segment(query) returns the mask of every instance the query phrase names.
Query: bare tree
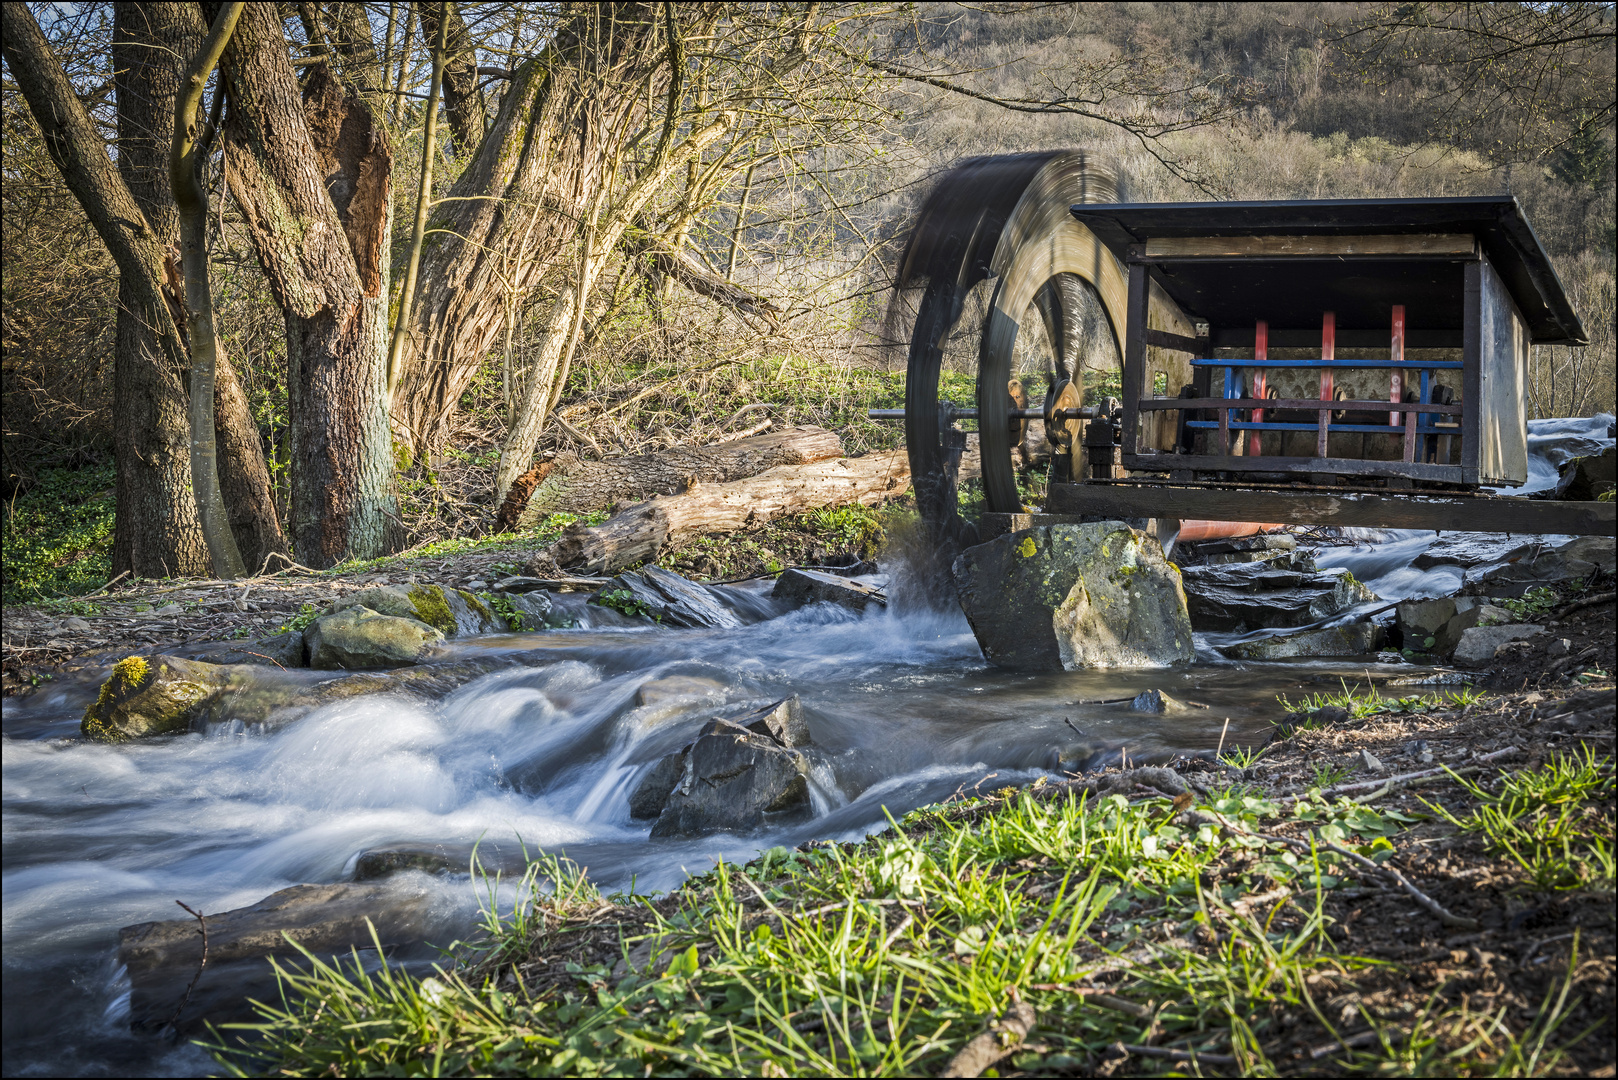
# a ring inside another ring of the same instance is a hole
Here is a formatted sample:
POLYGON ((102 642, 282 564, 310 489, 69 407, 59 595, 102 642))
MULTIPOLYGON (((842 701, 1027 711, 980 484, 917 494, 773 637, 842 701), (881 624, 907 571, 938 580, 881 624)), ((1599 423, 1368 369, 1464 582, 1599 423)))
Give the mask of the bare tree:
POLYGON ((1536 160, 1613 126, 1615 106, 1613 93, 1615 17, 1610 3, 1447 3, 1382 3, 1354 23, 1335 27, 1332 39, 1366 81, 1382 86, 1408 79, 1428 110, 1430 137, 1453 145, 1477 149, 1500 162, 1536 160))

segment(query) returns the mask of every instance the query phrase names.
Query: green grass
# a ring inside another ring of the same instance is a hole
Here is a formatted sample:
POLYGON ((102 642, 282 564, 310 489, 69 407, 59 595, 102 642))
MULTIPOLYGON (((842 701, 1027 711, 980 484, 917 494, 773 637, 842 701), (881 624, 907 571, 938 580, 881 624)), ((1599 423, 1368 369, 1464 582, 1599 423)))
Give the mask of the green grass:
MULTIPOLYGON (((1207 807, 1236 828, 1175 825, 1166 799, 1089 801, 1065 791, 1045 799, 1037 788, 912 812, 897 828, 859 845, 773 850, 746 866, 721 865, 664 899, 600 897, 578 868, 551 858, 532 865, 518 892, 530 898, 507 916, 486 915, 486 934, 427 979, 317 962, 281 972, 282 1001, 259 1006, 260 1023, 226 1027, 223 1037, 254 1036, 251 1053, 215 1051, 235 1075, 931 1075, 1016 1001, 1031 1004, 1040 1018, 1034 1042, 998 1067, 1044 1074, 1092 1069, 1105 1048, 1118 1042, 1228 1055, 1243 1074, 1273 1075, 1296 1067, 1273 1059, 1311 1015, 1330 1039, 1315 996, 1386 970, 1386 964, 1341 953, 1328 933, 1327 895, 1351 876, 1332 853, 1269 844, 1249 830, 1282 814, 1275 802, 1237 791, 1215 792, 1207 807), (602 923, 607 902, 610 957, 568 943, 602 923), (641 945, 651 954, 640 968, 615 972, 616 961, 641 945)), ((1542 1070, 1559 1053, 1545 1013, 1514 1035, 1504 1015, 1493 1024, 1486 1055, 1450 1006, 1434 1004, 1416 1038, 1406 1036, 1409 1011, 1372 1017, 1389 1031, 1384 1046, 1344 1053, 1349 1072, 1379 1073, 1478 1058, 1542 1070)), ((1378 858, 1391 854, 1400 819, 1364 806, 1306 801, 1296 819, 1378 858)))
POLYGON ((1362 719, 1379 714, 1395 714, 1418 713, 1463 708, 1482 700, 1484 693, 1470 685, 1454 690, 1392 698, 1383 696, 1374 685, 1361 692, 1358 682, 1350 688, 1343 679, 1340 692, 1318 692, 1293 703, 1285 694, 1277 695, 1278 704, 1289 714, 1309 714, 1328 707, 1338 707, 1347 710, 1351 719, 1362 719))
POLYGON ((111 575, 111 553, 113 533, 115 467, 45 470, 28 490, 11 501, 6 508, 3 542, 3 599, 6 604, 36 602, 59 597, 81 595, 105 584, 111 575))
POLYGON ((1480 804, 1465 817, 1457 817, 1435 804, 1432 808, 1463 831, 1483 835, 1491 854, 1505 857, 1521 868, 1534 888, 1543 891, 1593 887, 1611 889, 1614 884, 1614 821, 1612 807, 1614 783, 1610 758, 1598 758, 1587 746, 1581 754, 1556 755, 1541 769, 1500 775, 1499 790, 1491 793, 1469 780, 1457 780, 1480 804))

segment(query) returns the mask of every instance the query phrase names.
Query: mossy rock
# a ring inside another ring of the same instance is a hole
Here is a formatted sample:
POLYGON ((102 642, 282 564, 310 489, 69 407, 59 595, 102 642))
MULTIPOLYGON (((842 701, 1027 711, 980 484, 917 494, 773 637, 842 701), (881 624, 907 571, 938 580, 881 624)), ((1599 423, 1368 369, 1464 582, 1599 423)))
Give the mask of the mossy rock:
POLYGON ((311 668, 323 670, 354 670, 398 668, 417 664, 431 647, 443 641, 446 636, 435 627, 415 618, 390 616, 362 606, 350 606, 316 620, 304 633, 311 668))
POLYGON ((434 628, 446 637, 502 632, 507 629, 505 622, 493 613, 483 601, 470 592, 445 588, 435 583, 376 587, 351 594, 333 604, 330 614, 357 607, 363 607, 386 616, 415 620, 434 628))
POLYGON ((221 666, 164 655, 148 657, 133 656, 118 662, 103 685, 96 701, 87 709, 80 728, 85 737, 96 741, 117 743, 148 736, 183 733, 189 729, 192 721, 227 687, 231 670, 221 666))

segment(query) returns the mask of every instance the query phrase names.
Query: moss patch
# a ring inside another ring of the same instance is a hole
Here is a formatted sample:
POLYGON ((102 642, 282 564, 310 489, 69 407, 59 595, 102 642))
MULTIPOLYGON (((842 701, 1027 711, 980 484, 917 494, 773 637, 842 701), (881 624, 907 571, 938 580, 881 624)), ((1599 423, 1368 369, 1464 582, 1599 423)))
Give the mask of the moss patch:
POLYGON ((416 585, 409 588, 408 595, 415 609, 417 618, 438 630, 447 636, 452 636, 456 631, 456 620, 445 598, 443 589, 436 585, 416 585))

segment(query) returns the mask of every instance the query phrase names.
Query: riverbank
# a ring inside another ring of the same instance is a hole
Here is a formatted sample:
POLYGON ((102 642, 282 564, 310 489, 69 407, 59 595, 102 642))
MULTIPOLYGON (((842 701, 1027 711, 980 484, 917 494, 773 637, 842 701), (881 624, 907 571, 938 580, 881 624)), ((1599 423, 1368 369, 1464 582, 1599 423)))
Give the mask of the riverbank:
POLYGON ((861 843, 776 848, 744 866, 723 865, 660 897, 599 896, 578 866, 536 863, 529 876, 555 888, 516 917, 489 921, 487 936, 436 977, 351 980, 329 968, 289 980, 289 1010, 266 1013, 260 1056, 232 1063, 250 1072, 302 1075, 432 1069, 446 1074, 1027 1075, 1237 1074, 1614 1075, 1612 682, 1596 680, 1565 692, 1353 694, 1296 714, 1262 750, 993 790, 993 777, 861 843))

